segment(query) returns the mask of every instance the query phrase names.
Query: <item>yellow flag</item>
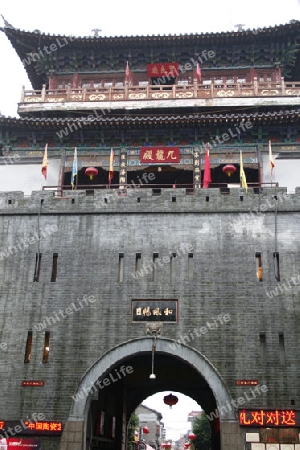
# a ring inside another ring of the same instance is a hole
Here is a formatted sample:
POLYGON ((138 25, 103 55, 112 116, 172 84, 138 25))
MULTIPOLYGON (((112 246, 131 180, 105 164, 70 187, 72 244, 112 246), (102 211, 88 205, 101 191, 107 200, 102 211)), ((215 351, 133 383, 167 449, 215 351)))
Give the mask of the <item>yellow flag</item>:
POLYGON ((243 167, 242 151, 240 151, 240 178, 241 186, 243 189, 244 187, 247 193, 248 191, 248 187, 245 174, 243 167))
POLYGON ((48 144, 45 145, 45 146, 43 159, 41 171, 43 176, 44 176, 45 180, 47 179, 47 173, 48 163, 48 159, 47 152, 48 144))

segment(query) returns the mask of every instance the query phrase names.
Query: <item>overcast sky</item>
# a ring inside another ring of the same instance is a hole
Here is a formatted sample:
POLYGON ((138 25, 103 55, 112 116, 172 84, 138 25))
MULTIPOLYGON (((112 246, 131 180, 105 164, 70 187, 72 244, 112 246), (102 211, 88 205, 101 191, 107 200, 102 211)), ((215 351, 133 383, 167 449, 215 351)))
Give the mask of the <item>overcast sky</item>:
MULTIPOLYGON (((252 0, 248 3, 237 0, 218 0, 207 2, 199 0, 191 0, 187 3, 183 1, 170 3, 159 0, 153 0, 148 4, 139 0, 117 0, 113 1, 93 0, 77 4, 71 1, 53 0, 47 3, 42 3, 37 0, 2 0, 0 6, 0 13, 16 28, 28 31, 33 31, 37 29, 44 33, 81 36, 92 36, 95 28, 101 29, 101 36, 201 33, 201 32, 215 32, 235 30, 235 24, 244 24, 246 28, 257 28, 267 26, 272 26, 300 19, 300 0, 286 0, 281 5, 271 0, 252 0)), ((17 104, 20 99, 21 88, 23 84, 28 89, 32 89, 21 62, 4 34, 0 31, 0 51, 1 59, 0 82, 0 111, 7 116, 17 116, 17 104)), ((0 16, 0 26, 4 25, 0 16)))
POLYGON ((162 392, 155 394, 143 401, 143 404, 161 413, 163 417, 162 420, 166 429, 166 439, 178 440, 180 436, 186 434, 191 428, 191 423, 186 421, 188 414, 193 411, 201 411, 201 407, 192 399, 178 392, 171 391, 172 394, 178 396, 178 403, 171 408, 163 403, 163 399, 165 395, 169 395, 171 393, 170 392, 162 392))

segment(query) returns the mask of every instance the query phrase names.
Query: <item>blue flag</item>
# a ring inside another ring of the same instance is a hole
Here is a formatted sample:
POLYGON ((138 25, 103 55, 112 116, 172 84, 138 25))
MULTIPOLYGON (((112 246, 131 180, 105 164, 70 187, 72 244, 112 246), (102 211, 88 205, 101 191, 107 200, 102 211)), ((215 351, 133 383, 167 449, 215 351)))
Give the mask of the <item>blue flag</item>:
POLYGON ((75 147, 74 153, 73 166, 72 170, 71 181, 72 189, 74 189, 75 176, 77 176, 77 148, 75 147))

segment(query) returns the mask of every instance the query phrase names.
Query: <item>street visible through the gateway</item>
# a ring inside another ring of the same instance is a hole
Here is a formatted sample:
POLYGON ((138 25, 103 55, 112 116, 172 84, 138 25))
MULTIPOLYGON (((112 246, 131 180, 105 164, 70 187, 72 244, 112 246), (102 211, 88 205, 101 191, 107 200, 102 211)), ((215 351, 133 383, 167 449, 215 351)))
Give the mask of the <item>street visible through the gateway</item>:
POLYGON ((193 411, 197 411, 201 412, 201 407, 192 399, 184 394, 172 391, 172 393, 178 397, 178 403, 171 408, 163 402, 164 396, 171 393, 167 391, 157 393, 149 397, 143 401, 143 404, 153 409, 162 414, 162 421, 166 430, 166 441, 172 440, 172 442, 176 442, 181 437, 191 431, 191 422, 188 422, 188 415, 193 411))

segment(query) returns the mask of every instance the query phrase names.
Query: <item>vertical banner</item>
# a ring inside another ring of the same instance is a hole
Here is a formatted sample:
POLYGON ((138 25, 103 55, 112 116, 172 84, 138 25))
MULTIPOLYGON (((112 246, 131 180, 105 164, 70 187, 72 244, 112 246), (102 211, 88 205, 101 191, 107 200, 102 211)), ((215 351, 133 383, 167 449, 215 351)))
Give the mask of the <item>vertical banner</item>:
POLYGON ((97 424, 96 431, 97 435, 104 435, 104 430, 105 416, 105 412, 103 411, 99 411, 97 420, 97 424))
POLYGON ((111 438, 115 438, 115 434, 116 418, 114 417, 112 417, 111 422, 111 438))
POLYGON ((126 193, 127 187, 127 153, 125 150, 121 150, 120 153, 120 162, 119 181, 119 192, 122 193, 126 193))
POLYGON ((193 162, 194 184, 195 188, 201 188, 201 178, 200 159, 200 154, 198 150, 194 152, 194 158, 193 162))

